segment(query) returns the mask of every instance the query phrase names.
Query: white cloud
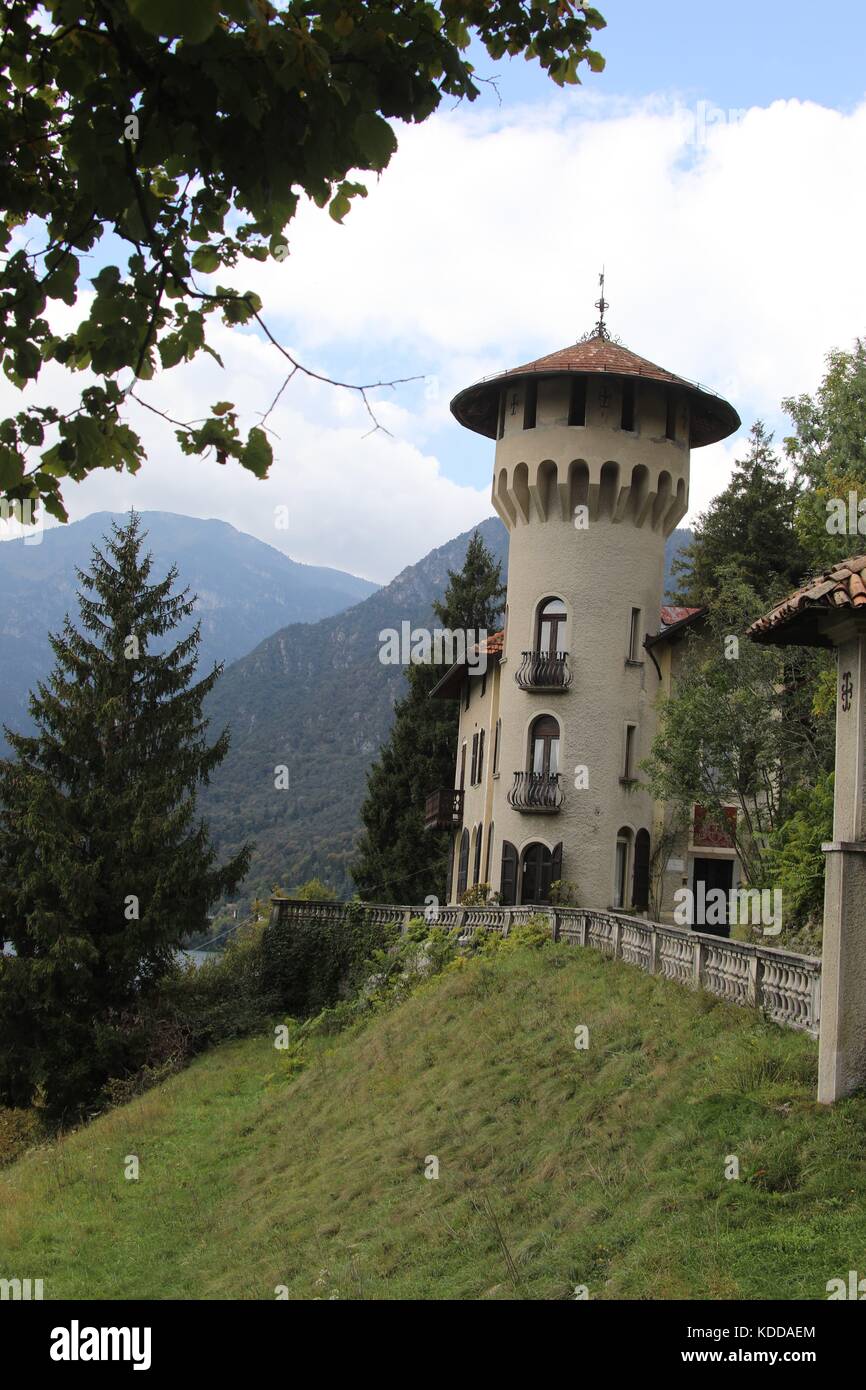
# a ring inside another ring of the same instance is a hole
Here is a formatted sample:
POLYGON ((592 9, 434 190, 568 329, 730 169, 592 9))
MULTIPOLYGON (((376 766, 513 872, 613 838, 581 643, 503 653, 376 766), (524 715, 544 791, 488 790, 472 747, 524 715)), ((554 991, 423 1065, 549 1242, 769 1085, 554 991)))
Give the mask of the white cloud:
MULTIPOLYGON (((847 115, 795 99, 731 114, 658 98, 631 106, 579 92, 562 94, 544 105, 484 114, 461 108, 400 131, 400 149, 391 166, 339 227, 318 210, 303 209, 293 230, 288 261, 244 268, 243 282, 262 293, 267 319, 312 367, 357 381, 422 373, 437 378, 438 394, 413 387, 380 395, 379 417, 394 433, 363 438, 366 422, 358 399, 296 379, 269 421, 279 437, 273 478, 263 485, 241 470, 182 458, 170 431, 151 416, 141 420, 152 455, 136 480, 101 473, 66 494, 73 515, 126 503, 222 517, 305 560, 338 565, 382 580, 489 512, 491 449, 472 447, 446 408, 452 392, 479 376, 561 346, 592 325, 597 268, 607 266, 611 329, 638 352, 729 397, 748 426, 757 414, 779 429, 781 397, 816 387, 827 350, 850 342, 866 326, 866 288, 861 268, 866 189, 858 175, 866 152, 866 104, 847 115), (273 506, 290 506, 291 530, 273 535, 273 506)), ((249 426, 271 400, 284 374, 278 353, 250 336, 220 334, 227 374, 209 363, 174 371, 141 391, 167 412, 199 417, 219 397, 237 401, 249 426)), ((724 485, 741 439, 693 454, 692 516, 724 485)))

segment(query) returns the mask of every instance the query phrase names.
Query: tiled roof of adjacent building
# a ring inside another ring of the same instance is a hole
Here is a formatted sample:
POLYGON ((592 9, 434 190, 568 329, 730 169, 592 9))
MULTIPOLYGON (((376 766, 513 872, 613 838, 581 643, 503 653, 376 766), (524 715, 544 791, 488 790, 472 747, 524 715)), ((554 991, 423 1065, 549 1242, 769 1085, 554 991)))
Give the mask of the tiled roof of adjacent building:
POLYGON ((685 606, 662 605, 660 613, 662 628, 666 628, 686 620, 705 610, 703 606, 690 607, 685 606))
POLYGON ((596 334, 545 356, 485 379, 459 392, 451 402, 451 410, 460 423, 476 432, 495 438, 497 432, 499 391, 504 382, 527 375, 552 376, 559 374, 604 374, 655 381, 678 388, 689 396, 691 408, 690 444, 695 447, 720 440, 739 428, 741 422, 737 413, 727 401, 708 389, 670 372, 604 335, 596 334))
POLYGON ((831 646, 825 631, 828 615, 839 610, 853 610, 866 608, 866 554, 839 562, 792 593, 782 602, 751 625, 747 634, 757 642, 782 645, 793 644, 820 646, 831 646))

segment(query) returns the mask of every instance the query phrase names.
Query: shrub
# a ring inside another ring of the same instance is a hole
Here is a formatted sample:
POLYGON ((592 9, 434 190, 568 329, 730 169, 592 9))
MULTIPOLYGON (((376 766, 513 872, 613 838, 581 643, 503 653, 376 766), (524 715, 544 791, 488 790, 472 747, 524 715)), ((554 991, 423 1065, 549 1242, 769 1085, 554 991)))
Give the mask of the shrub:
POLYGON ((313 918, 289 923, 277 921, 267 925, 262 936, 262 988, 272 1008, 301 1016, 313 1014, 349 996, 360 987, 365 963, 378 951, 382 950, 393 941, 398 928, 373 924, 363 903, 350 903, 344 915, 333 920, 313 918))
POLYGON ((41 1112, 35 1108, 0 1108, 0 1168, 12 1163, 44 1139, 46 1135, 41 1112))
POLYGON ((497 905, 501 899, 498 891, 494 891, 489 883, 479 883, 465 890, 460 899, 460 906, 476 906, 497 905))

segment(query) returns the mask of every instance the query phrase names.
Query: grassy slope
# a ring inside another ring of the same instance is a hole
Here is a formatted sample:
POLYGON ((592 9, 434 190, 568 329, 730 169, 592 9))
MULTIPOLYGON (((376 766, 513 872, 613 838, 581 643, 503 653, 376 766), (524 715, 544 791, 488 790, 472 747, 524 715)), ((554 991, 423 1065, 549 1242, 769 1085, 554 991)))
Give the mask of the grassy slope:
POLYGON ((276 1284, 287 1284, 292 1298, 570 1297, 576 1284, 588 1284, 590 1297, 826 1298, 826 1281, 866 1260, 866 1099, 854 1099, 827 1111, 814 1104, 815 1043, 764 1024, 751 1015, 586 951, 563 946, 466 962, 362 1029, 317 1043, 302 1073, 265 1038, 225 1046, 157 1090, 0 1174, 0 1275, 45 1278, 47 1297, 273 1297, 276 1284), (142 1163, 138 1183, 123 1179, 124 1157, 134 1152, 142 1163), (590 1050, 574 1050, 574 1028, 590 1025, 590 1050), (740 1158, 741 1180, 724 1180, 725 1155, 740 1158), (439 1181, 424 1180, 424 1158, 439 1158, 439 1181))

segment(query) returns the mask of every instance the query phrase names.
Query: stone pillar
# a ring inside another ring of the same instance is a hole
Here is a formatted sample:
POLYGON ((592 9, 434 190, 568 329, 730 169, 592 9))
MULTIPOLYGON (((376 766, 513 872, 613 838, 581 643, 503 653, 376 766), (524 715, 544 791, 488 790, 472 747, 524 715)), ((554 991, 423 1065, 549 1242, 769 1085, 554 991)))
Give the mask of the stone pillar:
POLYGON ((829 1104, 866 1084, 866 838, 866 634, 852 625, 850 631, 834 634, 838 648, 834 820, 834 840, 821 846, 826 856, 818 1101, 829 1104))

